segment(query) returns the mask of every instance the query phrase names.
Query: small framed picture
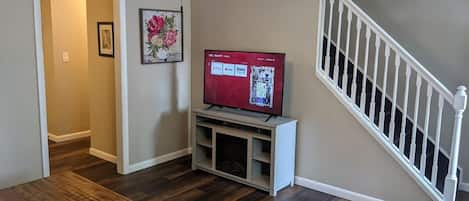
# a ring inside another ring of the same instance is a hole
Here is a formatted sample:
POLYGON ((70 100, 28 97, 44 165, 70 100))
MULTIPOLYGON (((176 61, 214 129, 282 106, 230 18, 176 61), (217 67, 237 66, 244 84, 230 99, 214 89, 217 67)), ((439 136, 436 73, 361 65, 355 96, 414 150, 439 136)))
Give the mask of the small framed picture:
POLYGON ((170 10, 148 9, 140 9, 140 26, 141 48, 141 64, 147 64, 164 63, 183 62, 183 11, 181 7, 181 10, 170 10))
POLYGON ((114 57, 114 34, 113 23, 111 22, 98 22, 97 24, 98 30, 98 34, 99 56, 110 57, 114 57))

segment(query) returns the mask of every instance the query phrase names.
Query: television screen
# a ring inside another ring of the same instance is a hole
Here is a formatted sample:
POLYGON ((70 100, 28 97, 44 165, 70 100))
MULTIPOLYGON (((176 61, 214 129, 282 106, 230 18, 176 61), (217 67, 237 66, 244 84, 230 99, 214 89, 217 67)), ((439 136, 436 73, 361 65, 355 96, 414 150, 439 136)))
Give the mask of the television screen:
POLYGON ((205 56, 204 103, 230 107, 276 115, 282 115, 283 91, 285 54, 277 53, 246 52, 238 51, 229 51, 205 50, 205 56))

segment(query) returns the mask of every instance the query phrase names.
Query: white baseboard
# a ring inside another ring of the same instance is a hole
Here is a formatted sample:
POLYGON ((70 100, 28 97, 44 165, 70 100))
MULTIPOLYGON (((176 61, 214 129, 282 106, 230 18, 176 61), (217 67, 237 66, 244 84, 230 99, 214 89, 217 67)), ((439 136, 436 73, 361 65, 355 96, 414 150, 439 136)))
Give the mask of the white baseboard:
POLYGON ((94 148, 90 148, 89 150, 89 154, 101 159, 102 159, 115 164, 117 160, 117 158, 116 156, 105 152, 94 148))
POLYGON ((469 192, 469 183, 465 183, 461 182, 459 185, 459 189, 460 191, 469 192))
POLYGON ((344 189, 330 185, 322 183, 305 178, 297 176, 295 178, 295 184, 317 191, 318 191, 332 195, 349 200, 356 201, 383 201, 383 200, 375 198, 365 195, 354 192, 344 189))
POLYGON ((144 169, 163 163, 182 157, 191 154, 192 152, 191 148, 186 148, 181 150, 164 155, 147 160, 130 165, 129 171, 130 173, 138 171, 144 169))
POLYGON ((91 135, 91 130, 85 130, 87 131, 83 131, 72 133, 62 135, 58 135, 50 133, 48 133, 48 139, 54 142, 58 142, 57 143, 81 138, 88 137, 91 135))

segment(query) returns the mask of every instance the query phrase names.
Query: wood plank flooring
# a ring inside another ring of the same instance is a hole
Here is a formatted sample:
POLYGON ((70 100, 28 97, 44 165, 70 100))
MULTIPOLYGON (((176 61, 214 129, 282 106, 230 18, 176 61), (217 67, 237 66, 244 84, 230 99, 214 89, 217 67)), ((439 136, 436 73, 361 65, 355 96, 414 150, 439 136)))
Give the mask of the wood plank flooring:
POLYGON ((0 201, 44 201, 48 200, 79 201, 95 201, 99 200, 126 201, 130 201, 127 198, 110 190, 72 172, 65 172, 54 175, 50 177, 25 184, 20 185, 0 191, 0 201))
POLYGON ((271 197, 265 192, 261 191, 200 171, 193 171, 190 169, 191 157, 185 157, 151 168, 147 169, 125 176, 121 176, 115 172, 115 166, 109 163, 82 169, 75 171, 77 173, 91 180, 131 199, 137 201, 219 201, 224 200, 255 201, 259 200, 268 201, 346 201, 336 197, 297 186, 283 190, 275 198, 271 197))
POLYGON ((469 192, 465 192, 460 191, 459 193, 458 191, 457 199, 455 200, 460 201, 469 201, 469 192))
POLYGON ((71 171, 96 165, 105 163, 106 161, 100 159, 90 155, 89 153, 90 143, 90 137, 73 140, 65 142, 57 143, 49 141, 49 149, 50 167, 51 175, 52 175, 68 171, 71 171))
MULTIPOLYGON (((191 157, 185 157, 125 176, 117 174, 115 165, 87 154, 89 146, 89 138, 65 143, 50 143, 51 170, 54 175, 50 178, 40 180, 0 191, 0 201, 6 200, 10 201, 23 200, 31 201, 40 200, 74 200, 68 197, 78 196, 82 200, 122 200, 126 198, 137 201, 346 201, 343 199, 319 192, 296 186, 282 190, 277 197, 270 197, 267 193, 200 171, 191 171, 191 157), (78 188, 73 184, 80 183, 86 181, 92 184, 83 184, 87 189, 78 188), (81 190, 86 193, 80 197, 76 192, 81 190), (59 180, 64 176, 65 181, 59 180), (26 198, 38 198, 36 199, 24 199, 26 198), (45 197, 49 195, 54 197, 45 197)), ((469 194, 460 192, 458 201, 469 201, 469 194)))
POLYGON ((261 191, 200 171, 191 171, 191 157, 186 157, 182 158, 128 175, 124 176, 118 174, 114 164, 96 158, 87 154, 89 146, 89 138, 65 143, 50 143, 51 171, 55 174, 63 172, 72 171, 115 192, 125 196, 132 200, 139 201, 221 201, 259 201, 345 201, 333 196, 310 190, 297 186, 283 190, 274 198, 270 197, 266 192, 261 191))

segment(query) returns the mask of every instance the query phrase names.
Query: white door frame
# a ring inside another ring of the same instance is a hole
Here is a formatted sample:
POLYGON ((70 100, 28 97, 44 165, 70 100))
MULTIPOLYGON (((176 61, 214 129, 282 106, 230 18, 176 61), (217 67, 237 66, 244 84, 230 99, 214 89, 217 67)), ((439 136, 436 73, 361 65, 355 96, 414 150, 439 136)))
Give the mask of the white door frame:
POLYGON ((40 131, 42 162, 42 167, 43 177, 48 177, 50 174, 49 161, 48 138, 47 117, 46 102, 45 81, 43 49, 42 28, 41 5, 41 0, 33 0, 34 8, 34 19, 35 41, 36 55, 37 77, 37 81, 39 104, 40 131))
POLYGON ((114 10, 114 15, 115 35, 118 39, 116 45, 117 53, 115 58, 116 80, 116 103, 116 111, 117 117, 116 127, 117 138, 116 136, 117 160, 117 171, 121 174, 130 174, 129 145, 128 99, 128 95, 127 52, 126 10, 126 0, 113 0, 114 10))
MULTIPOLYGON (((117 50, 115 59, 116 79, 116 104, 117 117, 116 128, 116 137, 117 141, 116 145, 117 151, 117 168, 119 173, 124 174, 129 173, 129 166, 128 133, 128 94, 127 71, 127 54, 126 47, 127 43, 126 30, 126 0, 113 0, 114 10, 114 23, 117 28, 115 32, 117 40, 115 45, 117 50)), ((49 154, 48 143, 47 113, 46 104, 45 72, 44 67, 44 57, 42 31, 41 0, 33 0, 34 10, 34 22, 36 59, 38 92, 39 102, 40 134, 42 162, 42 169, 43 177, 50 176, 49 154)))

